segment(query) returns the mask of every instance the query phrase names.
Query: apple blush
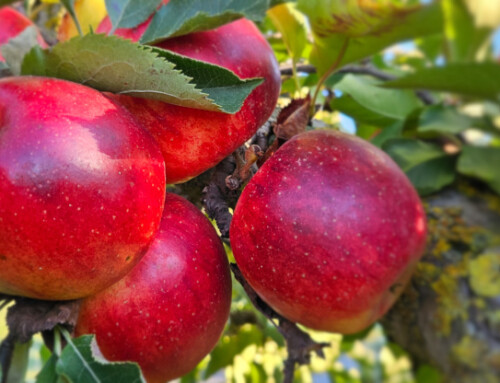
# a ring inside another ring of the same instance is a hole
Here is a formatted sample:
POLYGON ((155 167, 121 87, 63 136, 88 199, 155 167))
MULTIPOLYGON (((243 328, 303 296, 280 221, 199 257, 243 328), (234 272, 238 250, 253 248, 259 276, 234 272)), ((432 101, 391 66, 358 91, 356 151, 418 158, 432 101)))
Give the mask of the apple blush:
POLYGON ((230 239, 235 258, 242 273, 261 298, 286 318, 313 329, 349 334, 363 330, 380 318, 396 300, 410 276, 424 249, 426 241, 426 218, 421 202, 415 190, 405 175, 389 156, 368 142, 354 136, 334 131, 317 130, 297 135, 282 146, 258 171, 245 188, 236 206, 230 230, 230 239))

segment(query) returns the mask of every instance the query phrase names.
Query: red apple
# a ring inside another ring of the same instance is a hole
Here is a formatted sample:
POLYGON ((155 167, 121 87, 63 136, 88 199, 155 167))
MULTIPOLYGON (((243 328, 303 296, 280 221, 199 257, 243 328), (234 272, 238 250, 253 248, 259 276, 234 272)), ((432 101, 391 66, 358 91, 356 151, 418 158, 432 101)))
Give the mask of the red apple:
POLYGON ((209 353, 219 339, 228 318, 231 299, 231 282, 226 255, 219 238, 208 219, 193 205, 181 197, 167 193, 164 213, 160 228, 149 250, 143 259, 128 275, 108 289, 83 301, 74 335, 96 334, 96 340, 104 356, 112 361, 134 361, 139 364, 148 382, 164 382, 186 374, 209 353))
POLYGON ((0 292, 42 299, 57 300, 78 298, 90 295, 107 287, 125 275, 143 256, 160 223, 165 193, 164 161, 154 141, 135 121, 127 111, 95 90, 81 85, 61 80, 33 77, 8 77, 0 81, 0 292))
POLYGON ((314 329, 345 333, 355 333, 367 327, 383 315, 397 298, 423 251, 426 238, 426 223, 423 208, 416 192, 405 175, 387 155, 369 143, 357 137, 333 131, 313 131, 296 136, 286 143, 263 165, 245 188, 237 204, 230 230, 230 238, 235 258, 244 276, 264 301, 288 319, 314 329))
MULTIPOLYGON (((250 94, 240 111, 233 115, 187 108, 156 101, 122 96, 115 96, 155 138, 160 145, 166 164, 167 183, 179 183, 187 180, 214 166, 250 138, 255 132, 269 117, 274 110, 280 89, 280 75, 278 66, 272 50, 256 26, 250 21, 242 19, 210 31, 200 32, 163 41, 157 46, 197 59, 219 65, 231 70, 242 78, 261 77, 266 80, 250 94)), ((149 21, 134 29, 118 29, 116 34, 137 41, 148 25, 149 21)), ((102 33, 110 31, 111 25, 108 17, 96 31, 102 33)))
MULTIPOLYGON (((19 12, 14 9, 10 7, 0 7, 0 46, 6 44, 10 39, 15 37, 22 32, 26 28, 34 25, 29 19, 19 12)), ((38 38, 39 43, 42 47, 46 47, 46 44, 40 34, 38 38)), ((0 51, 0 61, 5 61, 2 55, 0 51)))

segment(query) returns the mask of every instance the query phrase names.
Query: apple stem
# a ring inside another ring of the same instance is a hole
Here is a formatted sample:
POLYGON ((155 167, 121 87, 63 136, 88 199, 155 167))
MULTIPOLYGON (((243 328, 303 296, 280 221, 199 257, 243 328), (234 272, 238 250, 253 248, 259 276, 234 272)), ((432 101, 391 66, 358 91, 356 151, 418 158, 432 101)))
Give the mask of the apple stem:
POLYGON ((307 333, 303 331, 294 323, 283 317, 275 311, 262 300, 245 279, 237 265, 232 262, 231 269, 237 281, 241 284, 254 307, 266 317, 277 329, 286 341, 288 357, 285 362, 283 383, 292 383, 296 364, 301 365, 310 363, 311 352, 315 352, 319 357, 324 357, 323 348, 330 345, 327 343, 319 343, 314 341, 307 333), (276 324, 275 320, 279 321, 276 324))

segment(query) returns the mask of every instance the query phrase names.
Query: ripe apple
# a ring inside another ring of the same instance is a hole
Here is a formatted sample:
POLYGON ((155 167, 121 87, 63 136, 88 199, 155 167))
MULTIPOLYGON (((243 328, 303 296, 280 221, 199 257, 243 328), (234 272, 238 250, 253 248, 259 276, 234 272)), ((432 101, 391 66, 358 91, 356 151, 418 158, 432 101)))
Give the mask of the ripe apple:
POLYGON ((107 287, 125 275, 143 256, 161 220, 165 190, 164 161, 154 140, 139 126, 127 111, 97 91, 81 85, 61 80, 36 77, 8 77, 0 81, 0 293, 50 300, 74 299, 90 295, 107 287))
POLYGON ((369 143, 357 137, 333 131, 317 131, 300 134, 286 143, 263 165, 245 188, 236 206, 230 230, 230 238, 235 258, 244 276, 264 301, 288 319, 314 329, 344 333, 353 333, 363 330, 383 315, 397 298, 423 251, 426 238, 426 220, 419 197, 405 175, 387 155, 369 143))
POLYGON ((134 361, 138 363, 149 383, 163 382, 182 376, 188 372, 209 353, 219 339, 228 318, 231 299, 231 280, 226 255, 219 238, 210 222, 195 206, 175 194, 167 193, 165 207, 160 228, 150 248, 140 263, 124 278, 109 288, 83 301, 74 335, 94 334, 101 351, 107 359, 115 361, 134 361))
MULTIPOLYGON (((11 38, 15 37, 23 31, 28 27, 35 25, 28 18, 13 8, 5 6, 0 8, 0 46, 1 46, 8 42, 11 38)), ((41 35, 39 35, 38 39, 39 43, 42 47, 46 47, 46 44, 41 35)), ((5 61, 2 55, 0 51, 0 61, 5 61)))
MULTIPOLYGON (((266 80, 250 94, 240 111, 232 115, 216 112, 193 109, 164 103, 159 101, 149 100, 120 95, 113 96, 128 109, 159 143, 166 162, 167 183, 179 183, 187 180, 214 166, 250 138, 261 125, 269 118, 275 107, 280 90, 280 75, 278 66, 272 50, 256 26, 250 21, 242 19, 213 30, 195 33, 162 41, 158 46, 196 59, 219 65, 231 70, 242 78, 261 77, 266 80)), ((149 21, 133 29, 118 29, 115 34, 137 41, 148 25, 149 21)), ((96 31, 100 33, 110 32, 111 24, 107 17, 96 31)))

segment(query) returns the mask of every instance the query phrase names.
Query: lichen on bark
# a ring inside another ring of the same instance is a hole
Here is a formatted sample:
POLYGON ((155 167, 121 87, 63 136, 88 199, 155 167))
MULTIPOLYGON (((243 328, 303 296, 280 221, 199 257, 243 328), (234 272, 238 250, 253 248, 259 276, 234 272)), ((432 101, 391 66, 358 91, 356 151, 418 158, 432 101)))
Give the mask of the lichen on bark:
POLYGON ((429 226, 429 238, 426 253, 419 264, 412 280, 398 302, 386 316, 383 323, 389 337, 408 351, 416 367, 429 363, 441 371, 446 382, 467 383, 497 383, 500 372, 500 197, 469 183, 461 183, 454 189, 449 189, 425 200, 429 226))

